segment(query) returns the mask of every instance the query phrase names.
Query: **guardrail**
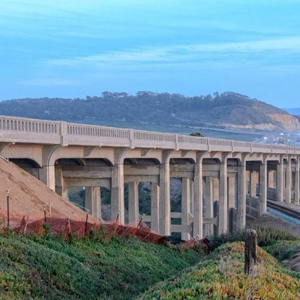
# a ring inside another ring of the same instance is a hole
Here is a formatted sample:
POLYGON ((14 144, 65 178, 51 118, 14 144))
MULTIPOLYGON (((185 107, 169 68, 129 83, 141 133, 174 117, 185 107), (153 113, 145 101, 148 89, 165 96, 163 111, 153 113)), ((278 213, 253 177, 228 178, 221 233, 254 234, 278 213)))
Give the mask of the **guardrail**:
POLYGON ((300 154, 300 147, 260 144, 247 142, 191 136, 129 129, 99 126, 63 122, 40 120, 23 118, 0 116, 0 142, 56 144, 71 145, 114 146, 151 148, 213 151, 246 152, 270 153, 279 154, 300 154))

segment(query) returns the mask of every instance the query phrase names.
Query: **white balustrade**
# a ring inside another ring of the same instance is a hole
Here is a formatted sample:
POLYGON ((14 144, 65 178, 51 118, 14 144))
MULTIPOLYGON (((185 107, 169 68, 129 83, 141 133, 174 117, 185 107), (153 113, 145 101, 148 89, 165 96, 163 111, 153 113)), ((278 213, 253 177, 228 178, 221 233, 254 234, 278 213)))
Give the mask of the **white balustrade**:
POLYGON ((116 145, 148 148, 146 147, 173 149, 193 150, 231 151, 271 153, 284 154, 300 154, 300 147, 281 145, 273 145, 252 143, 240 141, 235 141, 211 138, 198 137, 183 135, 128 129, 71 123, 39 120, 23 118, 0 116, 0 142, 26 142, 26 136, 29 143, 41 143, 41 137, 49 143, 56 143, 62 135, 67 144, 77 144, 83 141, 83 145, 88 145, 89 141, 93 145, 98 144, 110 146, 116 145))

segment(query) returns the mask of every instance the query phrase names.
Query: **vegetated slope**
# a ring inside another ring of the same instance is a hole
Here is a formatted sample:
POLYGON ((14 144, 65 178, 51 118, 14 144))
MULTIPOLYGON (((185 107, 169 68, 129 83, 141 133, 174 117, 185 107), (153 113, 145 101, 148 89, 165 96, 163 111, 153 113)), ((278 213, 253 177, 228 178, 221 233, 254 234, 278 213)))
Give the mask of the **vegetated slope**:
POLYGON ((295 129, 299 127, 299 121, 285 111, 257 100, 236 93, 228 92, 221 94, 215 93, 213 97, 209 95, 207 96, 185 97, 178 94, 139 92, 134 96, 123 93, 114 93, 104 92, 101 97, 87 97, 86 100, 80 99, 63 99, 57 98, 25 99, 4 101, 0 102, 0 114, 4 115, 56 120, 63 120, 71 122, 75 122, 140 128, 148 124, 149 129, 156 125, 181 126, 216 126, 224 128, 238 128, 272 130, 295 129))
POLYGON ((299 277, 299 273, 294 273, 282 267, 275 259, 260 248, 258 248, 258 260, 257 277, 254 278, 244 275, 244 243, 240 242, 230 244, 226 244, 217 249, 210 257, 189 270, 185 271, 180 275, 171 281, 165 281, 156 285, 138 299, 279 299, 293 300, 299 299, 300 287, 299 277))
POLYGON ((132 238, 113 239, 109 242, 103 242, 100 237, 95 234, 91 237, 82 239, 71 239, 70 243, 50 236, 32 237, 12 236, 12 234, 0 234, 0 299, 7 299, 103 299, 132 299, 155 283, 159 282, 200 261, 201 256, 198 252, 190 250, 182 254, 177 250, 171 249, 164 246, 144 243, 132 238))
POLYGON ((5 160, 0 157, 0 213, 1 221, 6 224, 6 215, 5 210, 7 209, 6 196, 6 190, 9 190, 10 200, 11 222, 17 222, 10 225, 19 225, 19 219, 26 215, 33 219, 42 218, 44 207, 46 207, 49 212, 49 206, 51 202, 52 216, 68 217, 74 219, 81 220, 85 220, 86 213, 70 202, 62 198, 37 179, 14 164, 5 160))

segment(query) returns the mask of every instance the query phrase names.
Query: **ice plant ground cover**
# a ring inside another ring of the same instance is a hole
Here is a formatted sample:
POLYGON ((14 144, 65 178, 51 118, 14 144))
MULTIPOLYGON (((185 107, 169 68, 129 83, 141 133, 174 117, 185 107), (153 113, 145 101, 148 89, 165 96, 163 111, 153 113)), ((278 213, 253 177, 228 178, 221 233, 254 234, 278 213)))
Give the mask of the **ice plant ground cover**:
POLYGON ((244 275, 244 242, 235 242, 233 243, 226 243, 218 248, 205 260, 183 272, 175 278, 157 284, 138 298, 141 299, 279 299, 299 299, 300 289, 299 273, 292 272, 286 269, 273 257, 261 248, 258 248, 258 276, 254 278, 244 275))
POLYGON ((259 262, 257 278, 253 279, 243 275, 243 263, 244 255, 242 231, 229 235, 217 236, 211 239, 213 252, 206 256, 199 247, 182 251, 175 247, 146 243, 131 237, 112 237, 107 240, 107 233, 102 230, 93 230, 87 237, 79 238, 71 234, 67 237, 63 235, 53 236, 49 233, 49 228, 45 225, 42 230, 26 236, 22 233, 3 230, 0 234, 0 299, 7 299, 147 299, 206 299, 238 298, 283 299, 298 299, 300 290, 300 273, 289 271, 280 261, 289 259, 300 246, 300 241, 289 234, 270 229, 256 228, 259 236, 258 243, 271 254, 266 253, 262 248, 258 249, 259 262))

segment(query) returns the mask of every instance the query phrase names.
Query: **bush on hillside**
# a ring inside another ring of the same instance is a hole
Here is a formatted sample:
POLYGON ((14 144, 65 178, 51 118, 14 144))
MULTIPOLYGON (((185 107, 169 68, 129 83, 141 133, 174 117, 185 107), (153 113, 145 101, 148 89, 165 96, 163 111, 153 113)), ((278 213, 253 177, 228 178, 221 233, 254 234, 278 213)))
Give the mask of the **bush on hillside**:
POLYGON ((152 285, 175 275, 182 270, 193 265, 202 259, 201 254, 193 250, 189 250, 182 254, 176 249, 171 249, 164 246, 141 242, 133 237, 121 238, 112 237, 108 243, 105 238, 106 234, 101 231, 92 231, 88 237, 80 239, 73 236, 66 241, 63 236, 52 236, 47 233, 47 229, 43 228, 43 232, 36 233, 29 236, 24 236, 20 233, 7 231, 0 234, 0 299, 115 299, 132 299, 152 285))
POLYGON ((294 273, 284 268, 272 257, 260 248, 258 248, 258 256, 257 277, 252 277, 244 274, 244 244, 240 242, 220 246, 213 254, 195 266, 184 271, 176 277, 170 280, 159 283, 152 287, 138 298, 143 300, 158 299, 281 299, 290 300, 299 299, 300 289, 300 284, 294 273))
MULTIPOLYGON (((290 241, 295 241, 299 239, 289 233, 275 229, 266 228, 260 225, 255 225, 251 227, 251 228, 256 230, 257 234, 257 241, 258 245, 262 247, 271 245, 279 240, 290 241)), ((213 250, 225 243, 229 242, 244 241, 245 239, 245 230, 239 230, 232 233, 217 235, 209 237, 211 244, 213 250)))

